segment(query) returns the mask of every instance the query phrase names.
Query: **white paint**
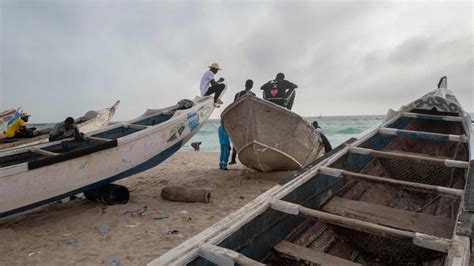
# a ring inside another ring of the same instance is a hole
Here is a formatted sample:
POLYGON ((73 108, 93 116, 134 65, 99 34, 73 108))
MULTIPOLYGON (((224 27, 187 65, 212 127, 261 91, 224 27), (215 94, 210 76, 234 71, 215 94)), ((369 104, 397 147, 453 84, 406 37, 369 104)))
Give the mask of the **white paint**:
POLYGON ((286 202, 279 200, 274 200, 270 202, 270 207, 275 210, 289 214, 296 215, 298 215, 299 214, 298 205, 289 203, 290 202, 286 202))
MULTIPOLYGON (((213 101, 211 97, 204 97, 207 99, 189 109, 176 111, 173 117, 167 121, 118 139, 118 146, 62 162, 29 170, 26 163, 0 168, 0 213, 12 210, 40 201, 54 197, 97 182, 125 171, 145 162, 180 141, 187 142, 199 129, 208 118, 213 110, 213 101), (181 135, 171 142, 167 142, 170 136, 170 130, 182 126, 183 121, 187 121, 187 114, 198 113, 204 109, 208 110, 198 115, 199 127, 190 132, 188 124, 184 124, 185 128, 181 135)), ((91 135, 106 131, 120 126, 116 125, 87 134, 91 135)), ((54 142, 34 147, 44 147, 56 144, 61 142, 54 142)), ((130 121, 130 123, 144 119, 141 117, 130 121)), ((20 153, 24 149, 18 149, 12 153, 20 153)), ((203 98, 195 97, 195 102, 203 98)), ((1 151, 0 156, 5 155, 1 151)))

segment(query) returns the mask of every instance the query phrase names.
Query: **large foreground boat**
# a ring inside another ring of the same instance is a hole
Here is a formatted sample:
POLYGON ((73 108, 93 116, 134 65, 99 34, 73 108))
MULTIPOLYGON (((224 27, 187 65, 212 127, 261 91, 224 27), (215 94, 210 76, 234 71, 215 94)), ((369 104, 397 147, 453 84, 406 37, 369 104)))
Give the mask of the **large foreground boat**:
POLYGON ((313 161, 321 155, 323 145, 320 136, 310 124, 297 114, 270 102, 256 97, 251 94, 246 94, 228 107, 224 111, 221 116, 222 124, 237 151, 240 162, 250 168, 265 172, 281 170, 299 170, 313 161))
MULTIPOLYGON (((100 129, 108 125, 115 113, 119 105, 120 101, 117 101, 114 105, 109 108, 107 108, 95 111, 92 110, 87 112, 84 116, 79 117, 75 119, 75 122, 81 132, 85 133, 100 129)), ((30 146, 38 144, 47 142, 50 133, 53 127, 47 127, 49 128, 44 128, 38 131, 39 135, 35 137, 31 138, 11 139, 5 139, 2 132, 0 132, 0 150, 8 150, 16 148, 30 146)), ((19 112, 14 109, 10 109, 10 114, 12 111, 19 116, 19 112)), ((3 113, 8 114, 8 110, 3 113)), ((6 131, 6 125, 4 129, 6 131)))
POLYGON ((106 128, 88 133, 85 141, 76 141, 71 139, 53 142, 6 151, 0 151, 0 218, 9 215, 68 197, 79 193, 93 190, 115 181, 146 170, 159 164, 174 153, 196 133, 211 114, 214 108, 213 98, 209 97, 196 97, 193 101, 184 100, 174 106, 158 110, 149 110, 143 115, 135 119, 110 126, 106 128))
POLYGON ((443 265, 469 265, 472 223, 474 216, 474 165, 472 129, 470 117, 462 108, 452 92, 446 89, 446 77, 440 81, 437 89, 396 111, 390 111, 382 124, 359 137, 350 139, 343 144, 216 224, 153 261, 149 265, 232 265, 236 264, 249 265, 443 265))

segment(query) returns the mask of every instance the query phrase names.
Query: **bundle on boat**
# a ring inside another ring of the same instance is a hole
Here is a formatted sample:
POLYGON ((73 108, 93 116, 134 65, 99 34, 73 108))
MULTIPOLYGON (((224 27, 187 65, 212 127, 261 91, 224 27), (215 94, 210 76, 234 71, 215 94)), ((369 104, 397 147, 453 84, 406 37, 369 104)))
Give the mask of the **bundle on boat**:
POLYGON ((447 82, 445 76, 435 90, 396 111, 390 111, 384 121, 364 135, 351 139, 262 195, 255 200, 211 227, 153 261, 149 265, 210 265, 223 262, 280 265, 469 265, 474 207, 474 166, 472 128, 469 115, 464 111, 451 91, 447 90, 447 82))

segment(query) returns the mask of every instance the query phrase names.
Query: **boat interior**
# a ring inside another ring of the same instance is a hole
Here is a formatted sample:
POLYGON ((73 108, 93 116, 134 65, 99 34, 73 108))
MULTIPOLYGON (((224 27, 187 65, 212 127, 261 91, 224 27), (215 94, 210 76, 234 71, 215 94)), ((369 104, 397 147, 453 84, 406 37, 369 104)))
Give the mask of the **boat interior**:
POLYGON ((117 146, 117 139, 121 138, 145 129, 149 127, 155 126, 169 120, 173 115, 176 110, 168 110, 157 114, 153 114, 133 120, 128 123, 120 123, 109 127, 86 136, 84 141, 77 141, 72 139, 68 139, 51 143, 48 143, 26 148, 21 148, 17 151, 0 153, 0 168, 6 167, 23 163, 28 163, 28 169, 32 169, 51 164, 67 160, 117 146))
MULTIPOLYGON (((423 111, 415 110, 403 114, 393 122, 386 122, 373 136, 350 147, 340 157, 320 166, 314 175, 280 199, 272 199, 269 208, 215 246, 231 254, 236 254, 238 261, 248 260, 273 265, 444 265, 447 259, 448 244, 454 233, 464 187, 469 155, 467 134, 458 113, 440 113, 435 110, 423 111)), ((212 258, 204 256, 200 256, 188 265, 211 265, 212 258)))

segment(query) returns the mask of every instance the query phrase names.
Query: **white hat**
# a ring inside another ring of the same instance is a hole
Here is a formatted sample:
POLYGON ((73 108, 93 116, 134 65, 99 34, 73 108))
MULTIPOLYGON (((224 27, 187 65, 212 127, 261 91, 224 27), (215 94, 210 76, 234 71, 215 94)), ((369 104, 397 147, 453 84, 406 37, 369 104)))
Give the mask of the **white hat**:
POLYGON ((220 70, 222 69, 220 68, 218 63, 213 63, 208 67, 210 68, 214 68, 220 70))

